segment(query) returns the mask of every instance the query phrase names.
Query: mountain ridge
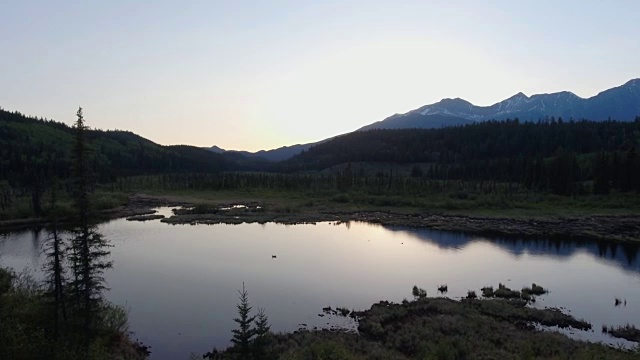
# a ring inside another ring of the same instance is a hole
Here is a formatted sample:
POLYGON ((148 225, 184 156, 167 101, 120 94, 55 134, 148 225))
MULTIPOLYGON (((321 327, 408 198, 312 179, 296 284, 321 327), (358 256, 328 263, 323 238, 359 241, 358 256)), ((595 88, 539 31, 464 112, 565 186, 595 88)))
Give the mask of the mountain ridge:
POLYGON ((357 130, 405 128, 404 124, 409 124, 417 128, 432 128, 450 125, 458 125, 480 121, 495 120, 505 120, 509 118, 518 118, 524 121, 534 121, 553 117, 569 119, 586 119, 601 121, 611 118, 623 121, 631 121, 640 114, 640 78, 630 80, 622 85, 602 91, 596 95, 588 98, 583 98, 569 91, 563 91, 552 93, 545 93, 528 96, 520 92, 506 99, 488 106, 477 106, 466 100, 459 98, 445 98, 435 103, 423 106, 403 114, 395 114, 385 119, 363 127, 357 130), (437 115, 449 117, 448 123, 441 118, 433 117, 437 115))
MULTIPOLYGON (((397 113, 379 121, 363 126, 355 131, 365 131, 375 129, 436 128, 465 125, 491 120, 502 120, 518 118, 523 121, 546 120, 551 117, 569 119, 586 119, 600 121, 611 119, 626 121, 633 121, 636 116, 640 116, 640 78, 634 78, 619 86, 604 90, 591 97, 583 98, 570 91, 535 94, 528 96, 521 91, 508 98, 488 106, 478 106, 462 98, 445 98, 433 104, 426 105, 402 114, 397 113)), ((286 146, 275 149, 255 152, 239 151, 227 151, 216 146, 210 147, 211 151, 221 153, 239 153, 251 158, 259 158, 274 162, 286 160, 320 143, 331 140, 327 139, 319 142, 286 146)))
POLYGON ((256 152, 252 152, 240 150, 225 150, 215 145, 207 149, 210 151, 219 154, 239 154, 243 156, 257 160, 272 162, 276 162, 288 159, 302 152, 307 150, 311 147, 320 143, 319 141, 314 143, 302 144, 298 144, 287 146, 283 146, 275 149, 267 150, 260 150, 256 152))

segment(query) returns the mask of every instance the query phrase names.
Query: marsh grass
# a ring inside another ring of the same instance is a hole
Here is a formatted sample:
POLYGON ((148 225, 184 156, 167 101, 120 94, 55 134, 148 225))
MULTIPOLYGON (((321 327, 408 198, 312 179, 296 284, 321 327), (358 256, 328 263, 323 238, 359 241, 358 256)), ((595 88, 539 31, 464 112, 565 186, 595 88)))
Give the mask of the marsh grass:
POLYGON ((638 343, 640 343, 640 330, 636 326, 631 324, 616 327, 603 325, 601 331, 617 338, 627 339, 626 340, 638 343))
POLYGON ((506 286, 504 284, 500 283, 497 289, 493 292, 493 296, 498 297, 496 298, 513 299, 517 299, 521 298, 521 294, 520 291, 512 290, 506 286))
POLYGON ((356 188, 345 191, 325 188, 312 189, 273 189, 262 187, 248 187, 231 190, 166 189, 158 186, 147 186, 147 177, 131 178, 128 194, 142 192, 146 194, 169 197, 175 200, 194 203, 202 201, 217 203, 225 201, 265 201, 277 206, 286 205, 307 210, 339 207, 342 210, 358 209, 408 211, 412 212, 443 213, 482 216, 504 216, 506 209, 510 217, 563 216, 633 214, 640 211, 640 194, 613 192, 607 195, 590 195, 560 196, 547 193, 532 191, 502 183, 495 184, 490 192, 483 188, 479 182, 442 181, 429 180, 433 185, 433 190, 413 190, 401 187, 374 191, 356 188))
POLYGON ((525 293, 527 297, 531 295, 540 296, 548 293, 548 290, 539 285, 535 283, 533 283, 531 287, 524 287, 521 291, 524 299, 525 293))
POLYGON ((482 295, 485 298, 497 298, 508 299, 512 300, 519 299, 523 300, 527 302, 535 302, 535 296, 539 296, 548 293, 548 290, 539 285, 533 283, 531 287, 523 287, 521 291, 513 290, 509 288, 501 282, 496 290, 491 286, 486 286, 481 289, 482 295))

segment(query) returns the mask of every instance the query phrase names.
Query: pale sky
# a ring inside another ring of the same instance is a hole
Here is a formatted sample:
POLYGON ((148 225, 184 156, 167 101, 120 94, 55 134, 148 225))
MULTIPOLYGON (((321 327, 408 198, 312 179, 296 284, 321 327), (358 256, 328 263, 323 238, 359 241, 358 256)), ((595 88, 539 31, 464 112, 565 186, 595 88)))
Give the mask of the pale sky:
POLYGON ((402 113, 447 97, 460 97, 479 105, 490 105, 521 91, 530 94, 568 90, 586 98, 640 76, 640 0, 580 1, 374 1, 239 1, 58 1, 0 0, 0 108, 72 123, 78 106, 83 106, 88 125, 104 129, 127 129, 161 144, 217 145, 226 149, 258 150, 316 141, 353 130, 396 113, 402 113))

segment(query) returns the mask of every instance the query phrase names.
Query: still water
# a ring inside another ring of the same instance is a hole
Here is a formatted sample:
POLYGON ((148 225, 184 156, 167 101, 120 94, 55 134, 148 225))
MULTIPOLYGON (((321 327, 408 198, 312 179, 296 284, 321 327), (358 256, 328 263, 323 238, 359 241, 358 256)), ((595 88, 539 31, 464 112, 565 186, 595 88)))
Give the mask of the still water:
MULTIPOLYGON (((275 331, 292 331, 305 324, 307 328, 336 326, 353 327, 351 320, 333 316, 318 316, 325 306, 363 309, 380 300, 399 301, 410 297, 413 284, 426 289, 429 296, 438 296, 437 285, 448 284, 448 297, 459 298, 486 285, 498 286, 499 281, 516 290, 535 282, 550 289, 551 293, 538 299, 537 307, 565 307, 574 317, 588 319, 594 326, 594 332, 573 332, 576 337, 615 344, 625 342, 600 334, 601 325, 640 324, 640 265, 637 246, 540 240, 494 239, 421 229, 388 227, 363 223, 296 225, 265 224, 174 226, 155 221, 140 223, 119 219, 100 225, 100 231, 114 246, 111 250, 114 268, 105 273, 108 285, 107 299, 130 308, 131 329, 140 340, 152 347, 152 360, 187 359, 192 351, 197 354, 228 345, 234 323, 238 291, 245 283, 253 309, 264 308, 275 331), (627 301, 627 306, 614 306, 615 297, 627 301)), ((42 266, 42 245, 47 236, 46 232, 25 231, 0 236, 0 264, 19 270, 30 267, 36 276, 42 266)))

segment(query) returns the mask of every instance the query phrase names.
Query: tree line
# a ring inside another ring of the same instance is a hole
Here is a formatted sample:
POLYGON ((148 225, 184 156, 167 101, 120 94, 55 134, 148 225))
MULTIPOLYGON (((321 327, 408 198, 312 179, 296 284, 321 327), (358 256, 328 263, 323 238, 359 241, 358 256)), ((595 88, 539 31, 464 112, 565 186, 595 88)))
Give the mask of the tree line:
POLYGON ((377 130, 349 133, 316 146, 277 166, 283 172, 319 171, 342 164, 360 162, 395 163, 416 163, 429 164, 426 170, 417 171, 412 175, 443 180, 512 182, 521 184, 531 189, 565 195, 587 192, 581 185, 585 182, 596 182, 592 192, 606 193, 613 189, 621 191, 640 191, 640 161, 637 151, 640 141, 640 117, 633 122, 603 121, 605 122, 552 120, 545 122, 522 122, 518 120, 494 121, 437 129, 409 129, 377 130))

